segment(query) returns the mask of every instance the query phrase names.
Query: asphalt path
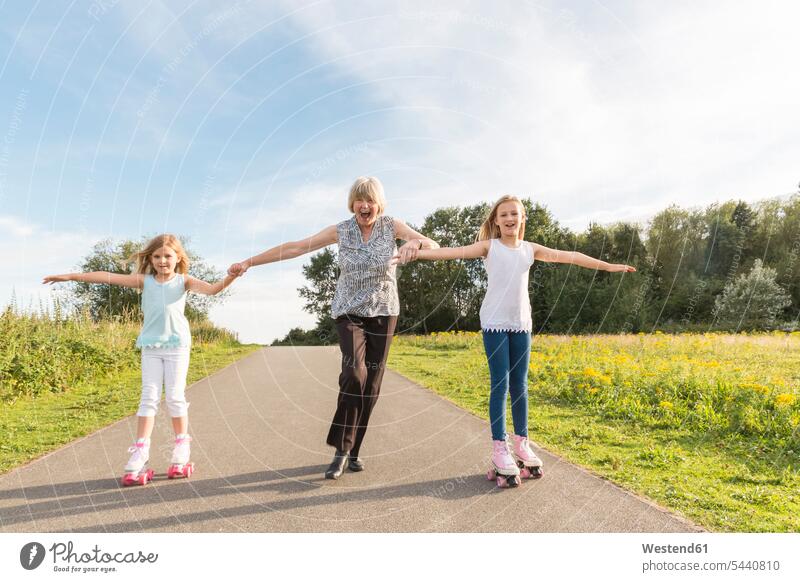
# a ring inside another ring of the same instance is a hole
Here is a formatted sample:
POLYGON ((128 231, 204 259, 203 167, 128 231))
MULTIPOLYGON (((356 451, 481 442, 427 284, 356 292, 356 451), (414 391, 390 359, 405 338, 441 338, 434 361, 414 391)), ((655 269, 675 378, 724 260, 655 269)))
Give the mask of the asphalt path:
POLYGON ((147 487, 120 487, 119 479, 135 434, 136 419, 132 416, 0 477, 0 531, 9 532, 682 532, 701 531, 699 526, 539 448, 537 452, 544 462, 544 478, 525 481, 518 489, 499 489, 485 477, 491 447, 488 424, 393 371, 388 372, 361 452, 367 469, 359 473, 346 472, 338 482, 324 479, 324 472, 333 455, 325 440, 336 401, 340 356, 337 348, 269 346, 189 387, 188 393, 195 473, 189 480, 166 479, 173 438, 163 402, 153 437, 150 463, 157 476, 147 487))

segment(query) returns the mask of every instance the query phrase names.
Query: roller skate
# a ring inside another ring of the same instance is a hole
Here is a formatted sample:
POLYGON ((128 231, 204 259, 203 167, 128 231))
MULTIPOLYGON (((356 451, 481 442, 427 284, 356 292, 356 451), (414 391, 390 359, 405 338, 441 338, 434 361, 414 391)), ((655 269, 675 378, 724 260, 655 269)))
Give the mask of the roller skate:
POLYGON ((520 475, 522 479, 540 479, 543 475, 542 462, 531 449, 527 436, 512 435, 513 442, 512 449, 517 465, 520 470, 520 475))
POLYGON ((179 478, 187 478, 191 476, 194 471, 194 464, 189 462, 191 437, 187 434, 179 434, 176 437, 170 466, 167 473, 168 479, 179 478))
POLYGON ((127 450, 132 455, 124 469, 125 472, 121 480, 122 486, 145 485, 153 479, 154 471, 145 467, 149 459, 149 453, 150 443, 149 439, 139 439, 127 450))
POLYGON ((510 453, 506 441, 493 441, 492 467, 487 473, 487 479, 496 481, 498 487, 502 488, 515 487, 520 486, 520 472, 518 467, 510 453))

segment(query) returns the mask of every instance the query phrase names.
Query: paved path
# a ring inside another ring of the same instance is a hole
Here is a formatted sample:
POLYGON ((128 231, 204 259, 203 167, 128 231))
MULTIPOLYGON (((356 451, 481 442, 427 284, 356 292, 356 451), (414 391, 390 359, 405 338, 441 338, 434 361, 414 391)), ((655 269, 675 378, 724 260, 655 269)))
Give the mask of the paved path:
POLYGON ((167 481, 165 474, 171 450, 171 428, 162 408, 153 438, 151 465, 157 472, 156 481, 145 487, 121 488, 117 482, 135 432, 135 417, 127 418, 0 478, 0 532, 127 532, 134 531, 205 532, 474 532, 678 532, 699 530, 692 524, 544 451, 538 452, 545 464, 545 477, 512 490, 500 490, 486 479, 488 424, 395 373, 388 371, 362 452, 367 467, 363 473, 347 473, 338 481, 326 481, 322 475, 333 453, 324 443, 336 400, 339 357, 337 348, 283 348, 265 348, 189 388, 195 474, 190 480, 167 481))

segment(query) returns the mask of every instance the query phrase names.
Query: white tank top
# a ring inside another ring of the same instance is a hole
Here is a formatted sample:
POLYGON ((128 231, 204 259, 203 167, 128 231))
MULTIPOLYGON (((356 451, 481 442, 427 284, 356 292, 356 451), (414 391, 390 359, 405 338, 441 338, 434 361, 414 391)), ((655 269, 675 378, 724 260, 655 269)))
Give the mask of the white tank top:
POLYGON ((484 261, 488 282, 487 290, 480 311, 481 329, 489 331, 532 331, 531 309, 528 291, 528 272, 534 261, 533 245, 522 240, 517 248, 506 247, 499 239, 491 239, 488 253, 484 261))

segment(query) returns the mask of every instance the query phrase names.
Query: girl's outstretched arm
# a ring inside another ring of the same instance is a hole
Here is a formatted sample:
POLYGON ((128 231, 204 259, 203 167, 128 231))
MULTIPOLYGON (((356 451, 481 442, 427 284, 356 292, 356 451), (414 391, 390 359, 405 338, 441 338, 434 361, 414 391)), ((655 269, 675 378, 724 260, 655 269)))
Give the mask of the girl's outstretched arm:
POLYGON ((143 286, 144 275, 140 274, 122 274, 99 271, 101 272, 70 273, 59 275, 54 275, 46 276, 43 280, 43 284, 70 281, 105 284, 108 284, 141 289, 143 286))
MULTIPOLYGON (((425 260, 440 260, 469 259, 482 258, 487 256, 490 241, 484 240, 470 245, 459 247, 447 247, 432 249, 423 249, 416 252, 416 259, 425 260)), ((394 261, 402 264, 402 255, 397 255, 394 261)))
POLYGON ((636 272, 635 268, 631 266, 623 264, 613 264, 597 259, 593 258, 581 253, 572 251, 562 251, 553 249, 534 243, 529 243, 533 246, 535 260, 547 262, 566 263, 592 269, 614 272, 636 272))
POLYGON ((284 243, 269 249, 257 255, 230 266, 227 273, 233 277, 243 275, 250 267, 295 258, 324 247, 338 242, 337 230, 335 225, 331 225, 318 233, 302 240, 284 243))
POLYGON ((196 293, 207 295, 215 295, 219 293, 231 284, 237 277, 231 275, 227 275, 221 280, 213 284, 187 275, 185 278, 185 287, 187 291, 192 291, 196 293))

